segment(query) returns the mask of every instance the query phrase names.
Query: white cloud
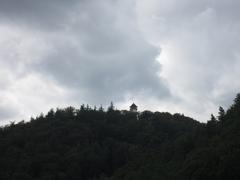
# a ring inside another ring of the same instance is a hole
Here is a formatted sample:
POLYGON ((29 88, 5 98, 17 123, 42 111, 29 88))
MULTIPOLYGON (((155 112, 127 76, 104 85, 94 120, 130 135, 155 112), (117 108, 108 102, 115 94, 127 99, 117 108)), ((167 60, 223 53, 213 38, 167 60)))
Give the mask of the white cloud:
MULTIPOLYGON (((153 44, 161 47, 161 53, 158 58, 162 66, 161 76, 166 79, 173 95, 181 99, 177 104, 170 104, 169 108, 177 106, 177 109, 201 120, 206 121, 210 114, 216 111, 219 105, 228 107, 235 95, 239 90, 240 82, 237 80, 240 74, 236 69, 240 68, 239 49, 239 38, 238 33, 240 29, 239 14, 237 9, 240 5, 236 0, 230 2, 225 0, 217 1, 206 0, 197 2, 188 0, 180 1, 173 0, 167 1, 163 0, 159 1, 152 0, 149 11, 145 10, 145 14, 141 14, 142 11, 139 12, 140 16, 139 21, 143 30, 147 34, 152 34, 148 37, 153 44)), ((139 2, 139 7, 145 7, 148 2, 143 0, 139 2)))

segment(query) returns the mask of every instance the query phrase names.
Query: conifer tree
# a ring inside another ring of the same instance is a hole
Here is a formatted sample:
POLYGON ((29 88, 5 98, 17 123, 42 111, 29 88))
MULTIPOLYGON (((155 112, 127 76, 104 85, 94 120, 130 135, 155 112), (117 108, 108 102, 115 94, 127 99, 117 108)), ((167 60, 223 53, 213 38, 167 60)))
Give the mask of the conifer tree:
POLYGON ((224 111, 223 107, 220 106, 219 109, 218 116, 218 120, 221 121, 222 121, 225 115, 225 109, 224 111))

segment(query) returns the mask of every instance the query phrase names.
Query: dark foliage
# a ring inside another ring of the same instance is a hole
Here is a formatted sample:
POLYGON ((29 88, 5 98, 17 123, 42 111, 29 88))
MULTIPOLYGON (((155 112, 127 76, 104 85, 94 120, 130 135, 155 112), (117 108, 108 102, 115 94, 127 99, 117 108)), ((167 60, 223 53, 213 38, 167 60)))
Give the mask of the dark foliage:
POLYGON ((181 114, 174 114, 146 111, 139 113, 115 110, 113 103, 105 113, 102 107, 98 109, 82 105, 79 110, 72 107, 64 109, 51 110, 45 115, 41 115, 36 118, 32 118, 30 122, 26 122, 13 123, 0 129, 0 180, 7 180, 94 180, 170 180, 174 179, 183 180, 209 180, 240 179, 240 95, 237 95, 233 105, 225 112, 221 106, 219 110, 219 115, 216 119, 212 114, 210 121, 206 124, 198 122, 181 114))

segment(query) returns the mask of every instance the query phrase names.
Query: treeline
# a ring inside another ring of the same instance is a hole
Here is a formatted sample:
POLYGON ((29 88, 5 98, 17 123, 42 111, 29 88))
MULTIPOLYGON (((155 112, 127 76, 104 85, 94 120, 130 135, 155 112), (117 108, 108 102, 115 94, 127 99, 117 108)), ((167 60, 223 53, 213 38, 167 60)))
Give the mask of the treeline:
POLYGON ((209 180, 240 179, 240 94, 238 94, 234 101, 233 105, 226 111, 220 107, 218 117, 212 115, 210 120, 206 123, 201 123, 183 115, 179 114, 175 114, 146 111, 139 113, 116 110, 112 104, 105 112, 103 108, 90 107, 82 105, 78 110, 72 107, 61 109, 51 110, 46 114, 32 119, 28 122, 11 123, 10 125, 0 128, 0 180, 7 180, 109 180, 170 180, 174 179, 183 180, 209 180))

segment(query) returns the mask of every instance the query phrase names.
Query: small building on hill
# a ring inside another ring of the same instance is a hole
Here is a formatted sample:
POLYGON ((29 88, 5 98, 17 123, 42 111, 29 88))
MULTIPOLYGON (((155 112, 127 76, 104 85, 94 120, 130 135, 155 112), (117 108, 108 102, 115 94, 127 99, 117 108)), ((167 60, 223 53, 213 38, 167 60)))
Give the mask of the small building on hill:
POLYGON ((133 112, 137 112, 138 107, 136 107, 138 106, 133 103, 130 107, 130 111, 133 112))

